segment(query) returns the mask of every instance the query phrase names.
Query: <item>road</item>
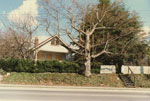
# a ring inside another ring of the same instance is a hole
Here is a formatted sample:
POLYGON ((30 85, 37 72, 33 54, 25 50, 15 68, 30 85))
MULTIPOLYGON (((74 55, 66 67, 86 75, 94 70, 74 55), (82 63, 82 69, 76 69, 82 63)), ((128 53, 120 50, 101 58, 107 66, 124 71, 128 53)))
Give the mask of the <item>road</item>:
POLYGON ((132 90, 134 91, 114 90, 110 90, 88 89, 62 89, 56 88, 58 89, 44 88, 26 88, 8 87, 0 87, 0 101, 150 101, 150 92, 146 92, 140 91, 142 92, 138 91, 139 92, 132 90))

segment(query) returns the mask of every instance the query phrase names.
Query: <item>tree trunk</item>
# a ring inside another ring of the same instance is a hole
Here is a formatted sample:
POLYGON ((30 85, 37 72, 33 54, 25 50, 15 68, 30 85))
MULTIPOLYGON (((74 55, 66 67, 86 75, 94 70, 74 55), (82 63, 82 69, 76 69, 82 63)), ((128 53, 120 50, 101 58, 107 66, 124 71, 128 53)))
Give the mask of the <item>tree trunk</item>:
POLYGON ((91 74, 91 58, 89 53, 87 57, 86 56, 85 67, 85 76, 89 77, 91 74))
POLYGON ((91 74, 91 60, 90 47, 90 35, 86 35, 86 39, 85 48, 85 76, 89 77, 91 74))

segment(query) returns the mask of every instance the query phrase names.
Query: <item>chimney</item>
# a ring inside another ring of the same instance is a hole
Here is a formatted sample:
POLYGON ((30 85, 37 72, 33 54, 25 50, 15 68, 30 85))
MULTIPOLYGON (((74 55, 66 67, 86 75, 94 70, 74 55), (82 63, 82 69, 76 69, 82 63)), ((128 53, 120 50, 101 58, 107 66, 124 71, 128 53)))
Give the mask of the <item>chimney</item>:
POLYGON ((38 37, 35 37, 35 44, 34 42, 35 46, 36 47, 37 47, 39 43, 39 41, 38 37))

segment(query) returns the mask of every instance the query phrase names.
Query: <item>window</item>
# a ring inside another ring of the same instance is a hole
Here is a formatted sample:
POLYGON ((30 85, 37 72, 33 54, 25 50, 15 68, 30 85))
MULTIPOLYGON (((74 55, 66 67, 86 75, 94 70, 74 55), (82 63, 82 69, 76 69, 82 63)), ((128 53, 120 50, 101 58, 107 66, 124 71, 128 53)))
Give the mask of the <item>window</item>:
POLYGON ((56 45, 59 45, 60 44, 60 40, 58 38, 56 41, 56 45))
POLYGON ((54 38, 51 42, 51 45, 59 45, 60 42, 58 38, 54 38))
POLYGON ((46 58, 46 54, 43 54, 43 59, 45 62, 46 58))

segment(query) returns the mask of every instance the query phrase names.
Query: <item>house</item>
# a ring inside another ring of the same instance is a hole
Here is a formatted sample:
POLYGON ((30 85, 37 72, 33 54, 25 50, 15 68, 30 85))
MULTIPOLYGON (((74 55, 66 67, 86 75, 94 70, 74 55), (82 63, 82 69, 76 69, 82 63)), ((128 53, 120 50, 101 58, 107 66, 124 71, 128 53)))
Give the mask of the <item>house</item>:
POLYGON ((63 46, 67 44, 57 35, 53 35, 55 36, 50 37, 45 40, 41 42, 40 43, 38 37, 35 37, 34 47, 32 49, 35 61, 40 60, 40 61, 49 60, 60 60, 58 61, 66 60, 69 53, 69 50, 65 47, 63 46))

